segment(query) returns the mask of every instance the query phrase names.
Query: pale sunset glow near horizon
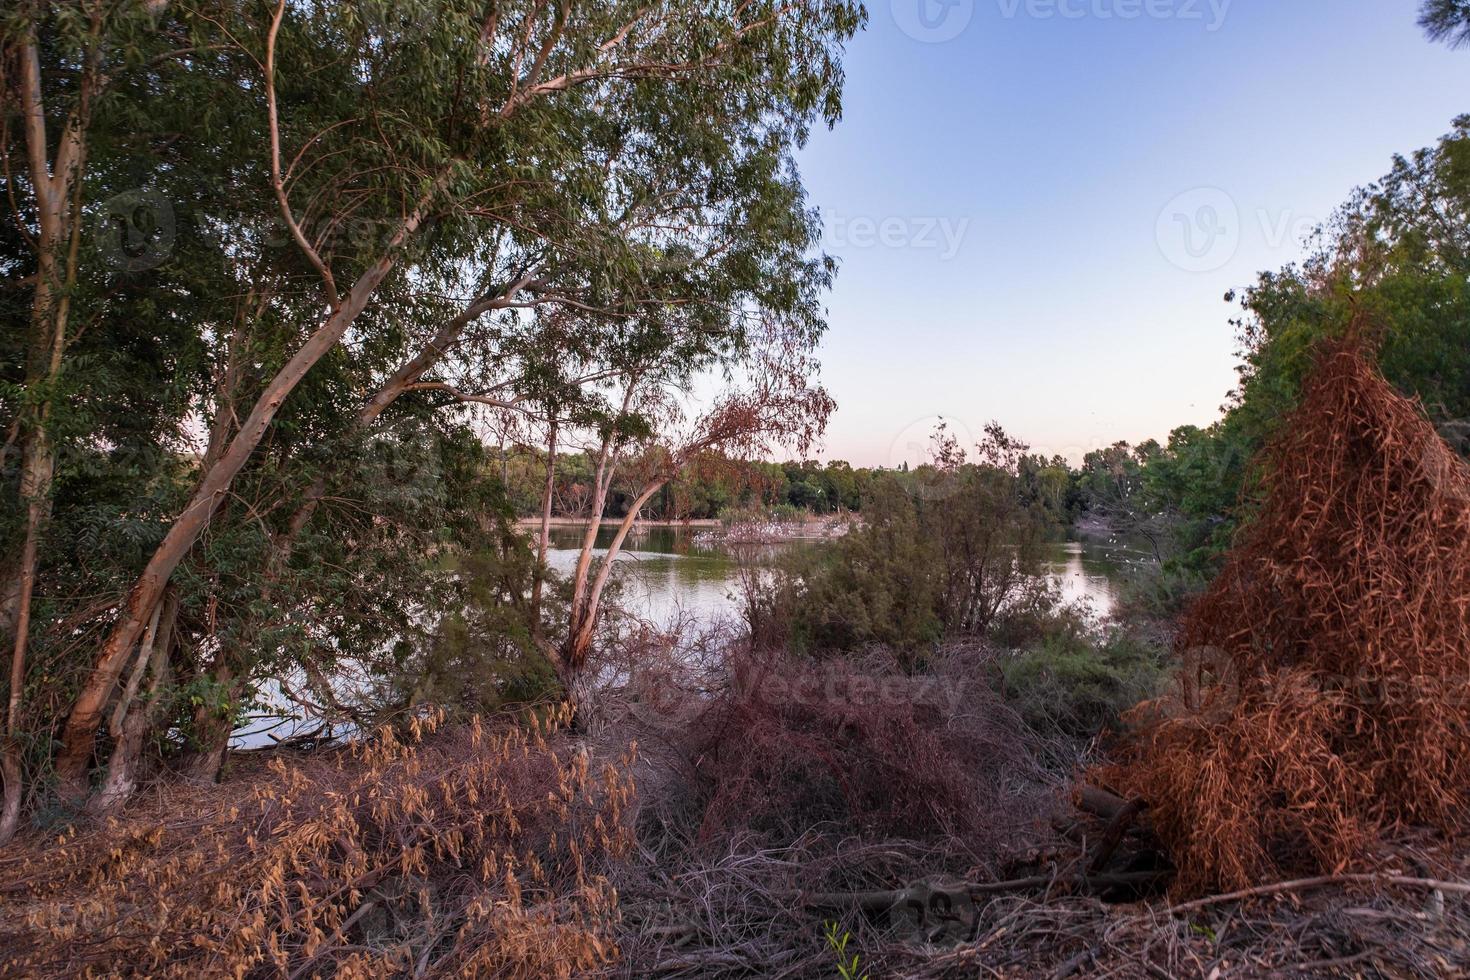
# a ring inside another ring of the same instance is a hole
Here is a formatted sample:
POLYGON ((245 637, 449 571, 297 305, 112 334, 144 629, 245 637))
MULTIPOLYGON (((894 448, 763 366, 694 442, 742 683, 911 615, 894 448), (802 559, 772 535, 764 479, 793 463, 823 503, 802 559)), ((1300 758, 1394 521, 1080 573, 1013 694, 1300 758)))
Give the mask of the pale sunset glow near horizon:
POLYGON ((1407 155, 1447 133, 1470 88, 1470 56, 1425 41, 1412 0, 877 0, 847 56, 844 118, 834 130, 817 129, 799 158, 810 204, 822 212, 826 252, 840 260, 821 356, 824 382, 838 402, 820 457, 869 466, 916 462, 937 416, 970 443, 992 418, 1039 451, 1072 459, 1118 440, 1166 439, 1173 427, 1214 422, 1236 378, 1235 305, 1223 296, 1307 254, 1304 238, 1354 191, 1387 173, 1395 153, 1407 155))

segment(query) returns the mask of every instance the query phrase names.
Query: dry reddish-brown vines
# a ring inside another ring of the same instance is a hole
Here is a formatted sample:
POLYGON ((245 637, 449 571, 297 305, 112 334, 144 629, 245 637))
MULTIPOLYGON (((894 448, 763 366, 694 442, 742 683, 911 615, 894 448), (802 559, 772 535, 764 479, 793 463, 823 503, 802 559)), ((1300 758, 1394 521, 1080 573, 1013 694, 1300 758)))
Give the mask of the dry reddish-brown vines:
POLYGON ((1181 891, 1244 887, 1291 873, 1334 872, 1355 864, 1365 843, 1391 824, 1418 823, 1453 831, 1470 811, 1470 507, 1470 470, 1440 437, 1419 404, 1395 392, 1357 341, 1342 341, 1323 349, 1298 407, 1266 454, 1267 494, 1259 515, 1242 536, 1221 575, 1184 621, 1179 644, 1190 666, 1180 695, 1136 709, 1141 733, 1126 759, 1102 778, 1149 801, 1154 825, 1179 864, 1181 891))

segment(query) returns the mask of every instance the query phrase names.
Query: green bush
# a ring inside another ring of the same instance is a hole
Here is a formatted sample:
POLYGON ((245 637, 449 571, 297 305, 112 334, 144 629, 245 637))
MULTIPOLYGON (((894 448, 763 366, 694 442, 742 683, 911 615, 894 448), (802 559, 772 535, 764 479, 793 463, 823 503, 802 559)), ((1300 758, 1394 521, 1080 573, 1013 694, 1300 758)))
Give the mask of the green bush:
POLYGON ((1163 652, 1157 647, 1119 628, 1100 635, 1072 633, 1070 623, 1035 646, 1005 659, 1002 666, 1006 698, 1031 728, 1040 733, 1087 739, 1118 724, 1121 714, 1136 704, 1157 694, 1163 675, 1163 652))
POLYGON ((981 447, 982 463, 963 463, 964 456, 951 446, 944 465, 927 466, 909 474, 884 474, 875 479, 864 502, 863 523, 818 553, 800 554, 783 563, 771 580, 761 583, 750 609, 762 611, 761 625, 773 632, 767 637, 751 626, 759 641, 786 642, 798 652, 829 653, 883 646, 900 654, 908 667, 916 667, 941 639, 985 636, 1010 607, 1030 604, 1047 585, 1040 566, 1042 544, 1053 528, 1043 506, 1027 500, 1014 470, 1016 446, 996 427, 981 447))

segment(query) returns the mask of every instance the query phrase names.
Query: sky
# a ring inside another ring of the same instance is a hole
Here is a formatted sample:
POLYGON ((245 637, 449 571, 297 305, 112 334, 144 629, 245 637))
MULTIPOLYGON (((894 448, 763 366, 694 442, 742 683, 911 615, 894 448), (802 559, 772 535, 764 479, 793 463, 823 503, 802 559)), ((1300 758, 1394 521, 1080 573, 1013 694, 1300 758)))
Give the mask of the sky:
POLYGON ((798 157, 811 204, 822 212, 825 251, 840 260, 822 349, 823 381, 838 402, 822 456, 870 466, 920 460, 937 417, 971 445, 992 418, 1047 455, 1080 456, 1119 440, 1161 439, 1178 425, 1212 423, 1235 381, 1236 345, 1224 294, 1304 255, 1303 238, 1357 187, 1386 174, 1394 155, 1432 144, 1470 104, 1470 53, 1430 43, 1416 25, 1418 0, 869 0, 869 24, 847 49, 843 120, 832 130, 818 128, 798 157))

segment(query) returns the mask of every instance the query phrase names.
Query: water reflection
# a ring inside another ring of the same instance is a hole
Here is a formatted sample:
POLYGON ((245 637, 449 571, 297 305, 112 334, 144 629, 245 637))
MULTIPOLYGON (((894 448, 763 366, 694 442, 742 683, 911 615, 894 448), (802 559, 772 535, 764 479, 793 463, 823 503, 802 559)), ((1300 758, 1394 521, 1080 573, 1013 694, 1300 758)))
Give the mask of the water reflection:
MULTIPOLYGON (((622 605, 636 615, 659 624, 671 624, 682 613, 706 623, 739 617, 736 561, 709 530, 682 526, 641 526, 630 535, 617 561, 622 605)), ((1088 539, 1049 544, 1043 568, 1058 584, 1065 599, 1087 601, 1097 616, 1108 616, 1115 608, 1125 576, 1138 562, 1147 560, 1147 551, 1119 540, 1088 539)), ((274 683, 267 683, 259 694, 264 711, 236 732, 231 743, 233 749, 256 748, 272 744, 273 737, 287 737, 311 730, 320 721, 295 713, 274 683)), ((556 526, 551 529, 548 563, 560 573, 569 574, 575 566, 585 526, 556 526)), ((759 546, 769 557, 796 549, 826 547, 822 542, 806 539, 759 546)), ((597 544, 603 550, 611 541, 616 529, 607 525, 599 533, 597 544)), ((337 730, 338 735, 350 733, 350 725, 337 730)), ((344 684, 355 683, 343 675, 344 684)))
MULTIPOLYGON (((618 559, 618 575, 623 587, 622 604, 632 613, 658 623, 670 623, 681 611, 707 621, 738 614, 734 560, 728 552, 695 527, 641 526, 631 533, 618 559)), ((1124 578, 1130 567, 1142 558, 1142 552, 1124 543, 1091 538, 1057 543, 1048 546, 1043 566, 1069 601, 1085 600, 1099 617, 1110 615, 1118 602, 1124 578)), ((549 565, 565 575, 574 569, 585 527, 560 526, 551 528, 549 565)), ((807 539, 770 546, 773 552, 824 546, 807 539)), ((616 529, 605 525, 599 533, 597 543, 600 553, 613 538, 616 529)))

